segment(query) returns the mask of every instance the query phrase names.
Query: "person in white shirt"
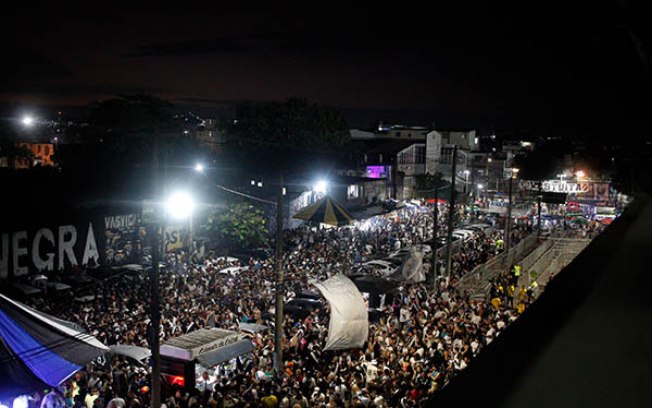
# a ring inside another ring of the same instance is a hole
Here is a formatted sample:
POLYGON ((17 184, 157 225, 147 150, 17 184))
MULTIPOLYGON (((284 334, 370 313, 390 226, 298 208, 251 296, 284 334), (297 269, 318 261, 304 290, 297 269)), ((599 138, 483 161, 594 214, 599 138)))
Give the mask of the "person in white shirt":
POLYGON ((210 376, 208 371, 204 371, 202 374, 202 378, 198 381, 197 380, 196 388, 203 392, 205 391, 212 392, 213 390, 214 381, 213 380, 210 376))

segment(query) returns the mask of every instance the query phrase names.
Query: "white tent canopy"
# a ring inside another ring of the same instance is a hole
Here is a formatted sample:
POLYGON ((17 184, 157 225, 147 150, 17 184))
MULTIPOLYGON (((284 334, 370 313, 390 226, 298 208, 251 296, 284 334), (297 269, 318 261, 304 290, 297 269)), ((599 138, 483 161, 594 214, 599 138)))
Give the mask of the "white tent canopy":
POLYGON ((346 276, 338 274, 322 282, 314 283, 329 303, 331 312, 328 336, 324 350, 332 350, 362 347, 368 337, 368 315, 367 308, 362 295, 353 282, 346 276))

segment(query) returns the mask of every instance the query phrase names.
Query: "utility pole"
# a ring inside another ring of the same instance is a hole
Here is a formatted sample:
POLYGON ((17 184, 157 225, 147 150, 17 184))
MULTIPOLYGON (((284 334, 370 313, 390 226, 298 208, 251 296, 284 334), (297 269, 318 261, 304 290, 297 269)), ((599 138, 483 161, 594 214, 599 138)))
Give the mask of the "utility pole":
POLYGON ((433 223, 433 233, 432 256, 432 271, 433 287, 436 292, 438 288, 437 281, 438 270, 437 265, 438 261, 437 256, 438 220, 438 188, 435 182, 434 195, 433 223))
POLYGON ((152 266, 150 270, 151 298, 150 312, 151 318, 151 342, 152 362, 151 387, 152 393, 151 408, 157 408, 161 406, 161 382, 160 359, 160 306, 159 277, 160 273, 159 266, 161 258, 161 248, 164 247, 165 240, 162 236, 162 224, 156 223, 154 225, 155 233, 152 244, 152 266))
POLYGON ((275 349, 275 356, 274 367, 277 378, 281 377, 283 372, 283 327, 284 317, 283 310, 284 306, 285 280, 283 268, 283 185, 284 183, 282 174, 280 175, 277 199, 277 219, 275 263, 276 267, 276 289, 275 324, 275 335, 274 339, 275 349))
POLYGON ((542 196, 542 185, 541 181, 539 181, 538 185, 537 206, 538 204, 537 213, 537 240, 541 239, 540 238, 541 232, 541 218, 542 196))
POLYGON ((455 211, 456 181, 456 172, 457 150, 456 144, 453 148, 452 161, 452 170, 451 191, 449 203, 448 229, 447 234, 447 266, 446 270, 447 278, 450 279, 452 266, 452 234, 454 226, 455 211))
POLYGON ((512 202, 512 175, 510 169, 510 176, 508 184, 508 197, 509 201, 508 205, 506 221, 505 226, 505 253, 509 252, 510 248, 511 240, 511 224, 512 202))
MULTIPOLYGON (((163 209, 157 208, 154 213, 155 222, 153 224, 154 235, 152 245, 152 266, 150 270, 151 303, 150 306, 151 330, 152 367, 151 378, 151 389, 152 393, 151 404, 151 408, 160 408, 161 404, 161 382, 160 359, 160 304, 159 281, 160 272, 159 269, 160 260, 165 254, 165 244, 163 223, 164 213, 163 209)), ((158 138, 155 143, 154 150, 155 189, 156 197, 161 197, 162 193, 162 172, 163 166, 159 157, 160 153, 159 143, 158 138)))
POLYGON ((512 205, 513 199, 512 194, 512 190, 514 174, 518 172, 518 169, 514 168, 510 168, 509 182, 508 186, 508 190, 509 202, 507 212, 507 216, 505 230, 505 253, 509 252, 511 244, 511 223, 512 205))

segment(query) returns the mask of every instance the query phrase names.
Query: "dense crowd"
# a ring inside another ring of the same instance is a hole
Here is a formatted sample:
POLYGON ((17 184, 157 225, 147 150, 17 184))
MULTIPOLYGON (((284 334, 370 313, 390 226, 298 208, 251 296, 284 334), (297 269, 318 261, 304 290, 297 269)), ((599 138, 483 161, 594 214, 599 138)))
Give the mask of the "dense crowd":
MULTIPOLYGON (((256 349, 250 355, 238 358, 220 369, 206 371, 193 392, 168 396, 164 403, 167 408, 255 406, 274 407, 405 407, 420 406, 461 371, 515 319, 528 300, 525 296, 518 306, 508 298, 507 291, 492 293, 492 302, 475 301, 458 294, 453 287, 457 279, 502 250, 502 232, 496 230, 487 234, 481 232, 463 243, 453 258, 451 279, 442 281, 437 293, 423 284, 406 285, 383 307, 378 318, 370 327, 368 340, 363 348, 344 351, 323 351, 328 329, 329 310, 327 304, 303 317, 287 314, 284 323, 284 363, 282 375, 276 376, 273 369, 274 269, 272 260, 250 259, 248 268, 236 274, 219 273, 221 269, 238 264, 223 257, 209 256, 199 264, 187 264, 182 258, 160 278, 162 313, 160 337, 163 341, 205 327, 216 327, 238 330, 239 321, 267 325, 268 330, 250 335, 256 349)), ((336 273, 352 273, 361 262, 382 257, 394 250, 422 242, 432 236, 432 212, 410 207, 375 219, 358 228, 317 229, 305 227, 286 232, 284 265, 287 277, 286 300, 311 289, 308 279, 323 280, 336 273)), ((148 347, 147 336, 151 331, 149 320, 149 281, 145 274, 133 274, 105 280, 96 286, 93 298, 85 302, 60 301, 37 304, 39 310, 80 324, 106 345, 124 344, 148 347)), ((146 369, 121 357, 114 357, 103 363, 93 363, 64 385, 63 393, 68 407, 102 408, 141 407, 149 404, 149 375, 146 369)), ((444 235, 446 213, 442 211, 438 234, 444 235)), ((528 231, 516 229, 513 238, 516 242, 528 231)))

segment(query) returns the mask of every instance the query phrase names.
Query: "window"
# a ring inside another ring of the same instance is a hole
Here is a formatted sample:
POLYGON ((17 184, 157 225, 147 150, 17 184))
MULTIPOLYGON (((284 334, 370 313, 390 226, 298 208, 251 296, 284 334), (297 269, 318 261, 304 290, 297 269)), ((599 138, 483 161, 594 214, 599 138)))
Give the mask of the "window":
POLYGON ((359 188, 357 185, 349 185, 347 189, 347 200, 351 200, 354 199, 359 198, 360 189, 359 188))
POLYGON ((417 164, 421 164, 425 163, 426 151, 425 146, 418 146, 416 147, 415 162, 417 164))

